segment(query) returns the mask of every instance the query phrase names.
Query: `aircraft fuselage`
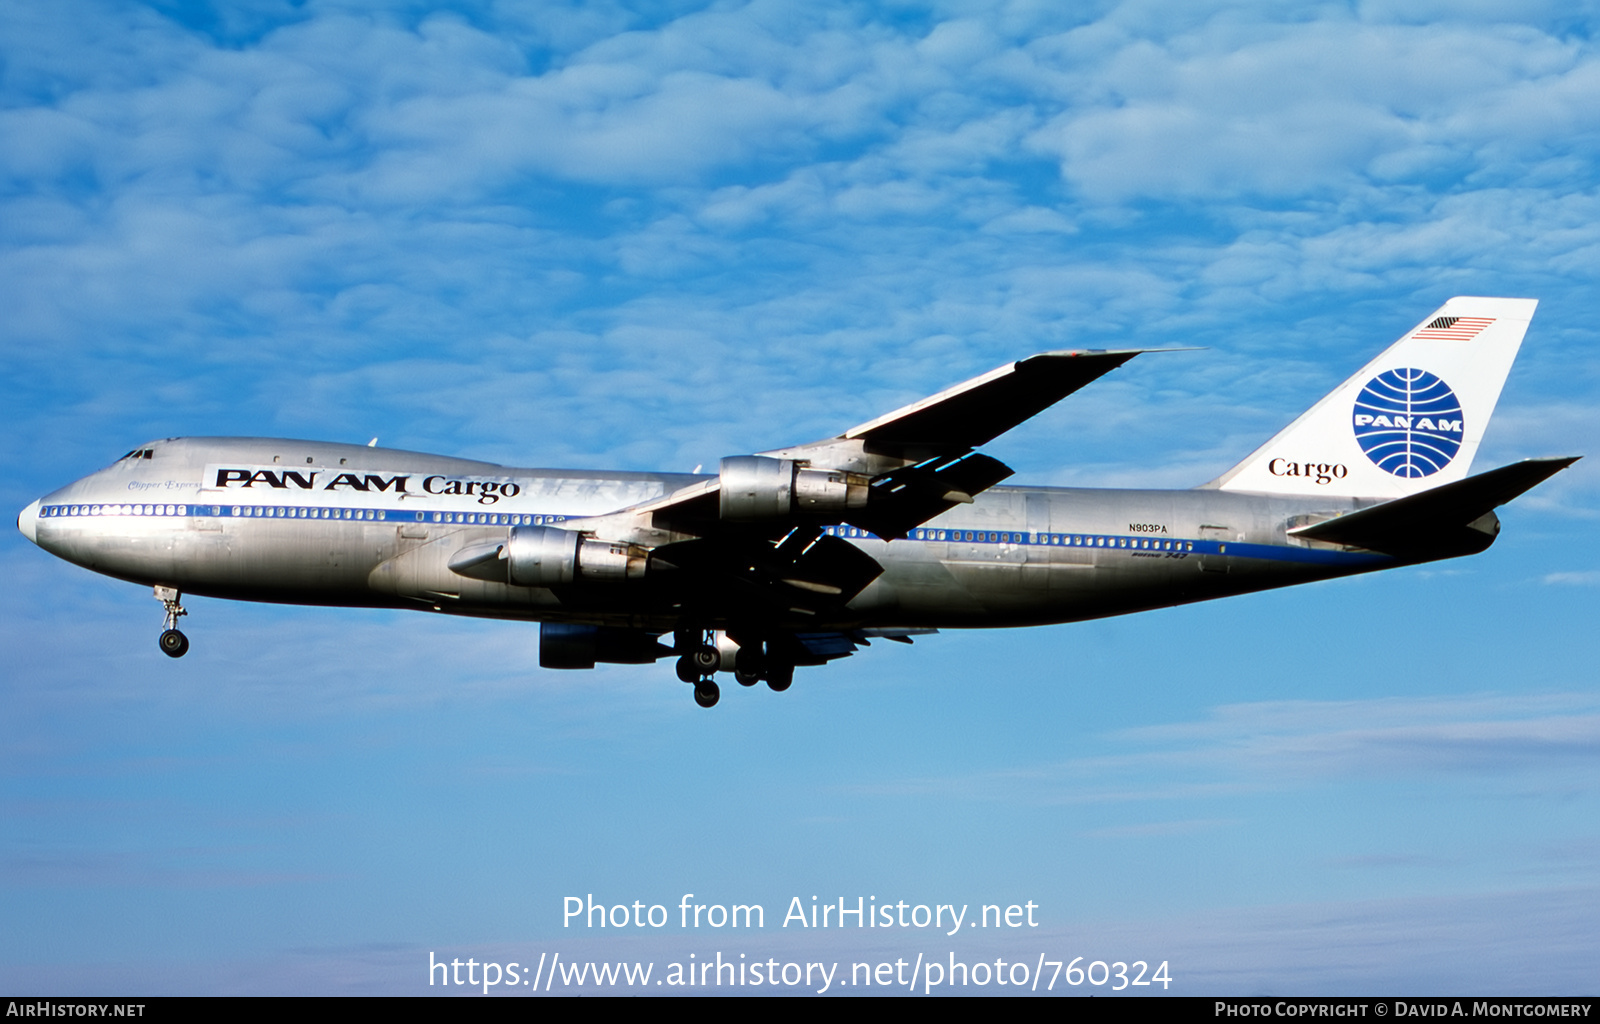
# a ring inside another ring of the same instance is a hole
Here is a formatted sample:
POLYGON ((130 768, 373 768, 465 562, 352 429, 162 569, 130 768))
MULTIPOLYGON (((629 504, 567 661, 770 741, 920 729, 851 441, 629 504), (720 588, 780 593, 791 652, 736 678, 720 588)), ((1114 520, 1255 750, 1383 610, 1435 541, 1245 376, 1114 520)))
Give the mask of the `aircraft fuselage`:
MULTIPOLYGON (((123 580, 214 597, 303 604, 414 608, 469 615, 672 630, 681 614, 665 573, 544 588, 470 578, 449 567, 459 552, 503 538, 512 527, 565 524, 657 498, 704 479, 690 475, 528 469, 360 446, 268 439, 178 438, 152 444, 149 456, 128 458, 48 495, 30 508, 32 540, 65 560, 123 580)), ((1288 536, 1288 529, 1372 503, 1346 498, 1279 497, 1212 490, 1119 490, 996 486, 890 542, 849 526, 825 527, 880 562, 884 572, 845 606, 838 621, 809 620, 816 628, 1025 626, 1102 617, 1383 568, 1398 564, 1392 556, 1288 536)))

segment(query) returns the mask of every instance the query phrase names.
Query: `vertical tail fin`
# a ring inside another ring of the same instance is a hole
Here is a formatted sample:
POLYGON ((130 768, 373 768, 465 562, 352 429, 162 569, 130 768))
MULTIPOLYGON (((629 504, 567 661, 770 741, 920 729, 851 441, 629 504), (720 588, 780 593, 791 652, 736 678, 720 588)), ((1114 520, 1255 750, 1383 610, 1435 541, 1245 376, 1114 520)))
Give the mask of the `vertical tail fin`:
POLYGON ((1242 462, 1205 487, 1265 493, 1394 498, 1424 491, 1466 477, 1538 301, 1508 298, 1457 297, 1450 300, 1242 462))

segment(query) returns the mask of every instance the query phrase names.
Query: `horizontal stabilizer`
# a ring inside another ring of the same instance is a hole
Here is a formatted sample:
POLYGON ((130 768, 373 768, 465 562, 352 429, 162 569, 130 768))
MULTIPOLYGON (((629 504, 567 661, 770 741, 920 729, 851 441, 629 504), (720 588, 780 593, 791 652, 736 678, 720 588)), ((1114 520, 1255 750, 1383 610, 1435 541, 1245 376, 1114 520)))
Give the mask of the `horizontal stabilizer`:
MULTIPOLYGON (((1291 536, 1400 554, 1420 553, 1442 546, 1453 546, 1458 540, 1457 534, 1491 513, 1493 509, 1513 499, 1577 461, 1577 457, 1527 460, 1319 523, 1289 530, 1291 536)), ((1491 523, 1485 534, 1490 541, 1498 525, 1491 523)))

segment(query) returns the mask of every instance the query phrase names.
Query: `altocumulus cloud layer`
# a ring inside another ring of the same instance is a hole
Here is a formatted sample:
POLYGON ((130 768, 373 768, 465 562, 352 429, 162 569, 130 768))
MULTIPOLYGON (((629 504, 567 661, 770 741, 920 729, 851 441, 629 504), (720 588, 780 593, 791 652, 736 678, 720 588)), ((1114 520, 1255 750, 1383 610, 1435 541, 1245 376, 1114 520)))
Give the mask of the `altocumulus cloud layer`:
MULTIPOLYGON (((4 278, 17 376, 126 407, 125 389, 285 428, 375 432, 403 419, 405 438, 505 455, 605 458, 642 466, 697 456, 704 420, 671 422, 698 401, 716 409, 706 456, 829 430, 1028 350, 1057 345, 1197 340, 1219 344, 1226 355, 1152 368, 1144 378, 1204 396, 1243 353, 1291 359, 1371 351, 1451 290, 1539 291, 1548 305, 1592 281, 1597 63, 1582 20, 1528 21, 1525 5, 1446 13, 1426 6, 1276 6, 1109 4, 1065 16, 1050 5, 960 5, 902 10, 772 3, 640 13, 602 6, 476 6, 405 14, 315 3, 174 18, 160 5, 13 5, 6 13, 4 278), (663 423, 654 442, 615 427, 617 395, 663 423), (101 360, 122 356, 141 368, 107 395, 101 360), (841 395, 831 386, 842 372, 860 381, 841 395)), ((1299 407, 1252 408, 1261 388, 1246 388, 1242 440, 1299 407)), ((1562 310, 1545 309, 1544 345, 1560 335, 1562 310)))
MULTIPOLYGON (((149 438, 178 434, 271 434, 381 443, 524 464, 684 470, 722 456, 825 435, 1025 353, 1059 346, 1207 346, 1208 352, 1143 358, 990 447, 1030 482, 1191 487, 1227 467, 1451 294, 1516 294, 1543 300, 1480 462, 1600 450, 1593 302, 1600 276, 1600 69, 1594 4, 1521 2, 732 4, 73 3, 0 5, 0 404, 11 443, 0 454, 0 491, 14 508, 149 438)), ((1473 561, 1211 607, 1025 634, 952 635, 851 660, 790 701, 727 701, 710 720, 649 671, 605 670, 580 681, 535 673, 533 635, 503 624, 200 603, 207 628, 184 663, 155 665, 148 598, 51 562, 14 535, 5 549, 5 639, 5 919, 33 922, 3 946, 12 987, 410 991, 418 951, 551 938, 551 909, 569 889, 672 902, 685 890, 780 902, 796 889, 1045 903, 1055 941, 1163 947, 1200 990, 1547 989, 1587 985, 1583 913, 1595 900, 1597 714, 1587 647, 1599 575, 1588 534, 1600 486, 1588 460, 1515 505, 1496 549, 1473 561)))

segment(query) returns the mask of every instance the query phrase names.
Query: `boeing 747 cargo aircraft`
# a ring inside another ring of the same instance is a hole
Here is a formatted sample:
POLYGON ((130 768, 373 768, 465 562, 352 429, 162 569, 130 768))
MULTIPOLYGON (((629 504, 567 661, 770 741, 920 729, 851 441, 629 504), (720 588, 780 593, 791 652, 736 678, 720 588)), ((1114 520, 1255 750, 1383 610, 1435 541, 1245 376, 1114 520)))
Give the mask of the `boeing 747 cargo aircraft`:
POLYGON ((1500 528, 1494 510, 1577 460, 1533 458, 1471 477, 1467 474, 1537 303, 1530 299, 1455 297, 1231 470, 1191 491, 1002 487, 1012 470, 975 449, 1130 360, 1141 350, 1054 351, 1027 357, 825 440, 725 459, 711 475, 528 469, 358 445, 258 438, 171 438, 142 444, 112 465, 29 504, 18 526, 39 547, 85 568, 152 588, 166 610, 160 650, 175 658, 188 651, 180 594, 303 604, 399 608, 540 622, 540 665, 570 669, 671 658, 703 707, 718 703, 717 673, 785 691, 797 666, 823 665, 877 639, 906 642, 944 628, 1019 627, 1115 615, 1481 552, 1500 528))

